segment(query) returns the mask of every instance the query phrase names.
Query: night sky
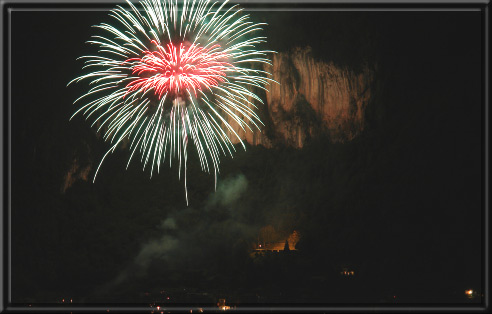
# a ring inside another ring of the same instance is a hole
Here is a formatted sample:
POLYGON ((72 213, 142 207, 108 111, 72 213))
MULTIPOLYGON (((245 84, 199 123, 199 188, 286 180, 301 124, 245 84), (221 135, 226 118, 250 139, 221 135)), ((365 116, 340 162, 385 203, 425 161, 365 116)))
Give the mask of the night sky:
POLYGON ((164 167, 160 174, 151 176, 135 161, 125 170, 129 152, 121 148, 106 159, 93 185, 92 178, 99 161, 109 147, 80 115, 69 121, 75 109, 73 101, 87 90, 87 84, 65 85, 81 73, 82 61, 75 58, 95 51, 86 42, 96 31, 90 26, 110 21, 105 10, 40 11, 13 11, 11 15, 11 73, 12 301, 19 303, 55 303, 70 297, 77 303, 138 303, 170 296, 170 302, 214 304, 221 297, 232 304, 305 303, 401 302, 407 304, 480 302, 480 296, 470 301, 463 292, 469 288, 481 293, 482 277, 482 48, 481 12, 393 11, 378 12, 310 11, 252 11, 254 21, 266 21, 267 48, 285 53, 294 48, 310 46, 317 60, 356 70, 364 63, 379 65, 376 77, 380 91, 366 110, 366 129, 352 141, 334 144, 321 135, 303 148, 248 146, 246 151, 238 149, 234 159, 223 157, 216 193, 213 176, 202 172, 194 154, 188 162, 188 207, 185 202, 183 182, 178 180, 177 167, 164 167), (301 235, 296 254, 250 257, 260 229, 269 225, 285 235, 297 229, 301 235), (79 169, 92 165, 86 181, 79 179, 63 192, 65 177, 76 159, 79 169), (340 276, 340 267, 349 267, 357 272, 352 281, 340 276))

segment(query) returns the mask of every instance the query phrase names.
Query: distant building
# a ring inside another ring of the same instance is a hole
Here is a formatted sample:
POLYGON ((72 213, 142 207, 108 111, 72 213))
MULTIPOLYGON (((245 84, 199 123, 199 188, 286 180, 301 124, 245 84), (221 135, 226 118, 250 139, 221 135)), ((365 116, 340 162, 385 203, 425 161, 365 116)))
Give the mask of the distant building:
POLYGON ((226 300, 224 299, 219 299, 219 300, 217 304, 217 307, 218 305, 219 309, 224 310, 230 310, 231 308, 231 307, 226 305, 226 300))
POLYGON ((284 250, 285 243, 285 239, 284 241, 268 243, 258 244, 256 251, 270 251, 279 252, 284 250))
POLYGON ((342 268, 340 272, 341 275, 344 276, 353 276, 355 275, 355 271, 353 269, 346 267, 342 267, 342 268))
POLYGON ((261 234, 259 235, 255 250, 257 252, 264 252, 268 251, 272 252, 289 251, 296 251, 296 245, 299 240, 299 231, 292 231, 294 232, 285 238, 281 238, 272 236, 269 237, 261 234), (277 241, 271 241, 271 239, 276 237, 277 241), (289 248, 286 250, 287 246, 289 248))

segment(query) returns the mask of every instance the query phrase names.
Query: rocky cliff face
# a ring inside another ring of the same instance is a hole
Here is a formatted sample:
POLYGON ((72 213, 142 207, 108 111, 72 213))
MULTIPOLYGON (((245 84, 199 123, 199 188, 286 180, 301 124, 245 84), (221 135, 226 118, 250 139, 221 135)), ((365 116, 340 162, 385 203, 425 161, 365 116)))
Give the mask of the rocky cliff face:
MULTIPOLYGON (((297 48, 288 53, 279 53, 274 55, 272 65, 265 68, 273 74, 273 79, 280 84, 272 83, 266 96, 266 103, 259 108, 259 114, 265 125, 261 132, 257 130, 252 131, 240 129, 233 121, 229 121, 241 138, 252 145, 262 145, 269 147, 276 145, 285 145, 301 148, 309 140, 321 134, 328 134, 332 142, 341 142, 353 139, 364 129, 364 115, 366 107, 371 100, 375 92, 375 75, 376 67, 365 66, 358 72, 350 69, 338 67, 332 63, 325 63, 314 59, 311 54, 311 48, 297 48)), ((234 143, 239 142, 235 135, 229 134, 234 143)))
MULTIPOLYGON (((352 139, 364 130, 365 122, 365 111, 368 104, 372 99, 376 91, 375 76, 376 67, 363 66, 358 72, 352 69, 339 67, 332 63, 325 63, 314 59, 309 48, 295 48, 290 52, 278 53, 273 55, 272 65, 263 68, 273 74, 273 78, 278 83, 272 83, 269 87, 269 92, 254 91, 264 100, 264 104, 258 104, 257 111, 264 125, 259 124, 261 131, 252 126, 243 130, 230 116, 228 122, 242 140, 252 145, 262 145, 268 148, 276 146, 289 146, 297 148, 301 148, 310 140, 322 135, 328 135, 332 142, 344 142, 352 139)), ((92 161, 84 167, 79 165, 78 159, 73 159, 60 191, 64 192, 78 179, 87 181, 87 176, 91 168, 92 161)), ((234 133, 228 130, 228 136, 235 145, 240 142, 234 133)), ((257 102, 250 98, 250 102, 257 102)))
POLYGON ((71 164, 71 168, 67 171, 63 184, 61 188, 61 193, 65 193, 67 189, 71 187, 75 181, 79 180, 88 181, 89 174, 92 169, 92 165, 90 163, 86 165, 83 167, 81 167, 77 158, 74 158, 71 164))

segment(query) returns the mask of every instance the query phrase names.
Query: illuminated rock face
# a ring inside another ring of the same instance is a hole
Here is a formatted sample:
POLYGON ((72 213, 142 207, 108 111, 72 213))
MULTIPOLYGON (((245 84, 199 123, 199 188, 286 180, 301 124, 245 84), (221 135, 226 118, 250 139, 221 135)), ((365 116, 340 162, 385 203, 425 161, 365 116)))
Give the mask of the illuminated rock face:
POLYGON ((81 167, 77 158, 74 158, 71 165, 70 169, 67 172, 65 176, 64 182, 61 188, 61 193, 65 193, 67 189, 71 187, 76 180, 80 179, 84 181, 88 181, 88 177, 90 172, 92 168, 92 166, 90 163, 85 165, 85 167, 81 167))
MULTIPOLYGON (((244 131, 238 128, 235 130, 241 138, 250 144, 268 147, 275 145, 285 145, 300 148, 309 140, 323 134, 328 134, 332 142, 342 142, 351 140, 363 131, 365 124, 365 111, 368 104, 373 99, 375 91, 375 75, 376 67, 363 66, 359 71, 338 67, 332 63, 325 63, 314 59, 311 54, 311 48, 295 49, 289 53, 278 53, 273 56, 272 66, 267 66, 273 77, 280 84, 272 83, 266 96, 266 105, 259 108, 261 118, 265 125, 260 132, 253 128, 253 132, 248 130, 244 131)), ((240 142, 231 134, 230 138, 235 143, 240 142)))
MULTIPOLYGON (((264 106, 252 99, 248 100, 258 105, 257 112, 264 125, 259 124, 261 132, 254 126, 244 130, 227 115, 229 123, 240 138, 251 145, 262 145, 267 148, 278 146, 286 146, 301 148, 310 140, 324 134, 328 135, 332 142, 343 142, 351 140, 363 131, 365 126, 365 111, 369 103, 373 100, 376 89, 375 75, 376 67, 363 66, 358 71, 315 60, 312 56, 310 48, 298 48, 288 53, 278 53, 273 55, 272 66, 266 66, 273 76, 272 78, 281 84, 272 83, 268 88, 270 92, 257 94, 265 101, 264 106)), ((87 180, 87 175, 93 162, 89 162, 87 167, 80 167, 75 160, 67 173, 61 189, 63 193, 78 179, 87 180)), ((228 131, 227 135, 234 144, 240 143, 234 132, 228 131)), ((125 141, 122 146, 129 145, 129 141, 125 141)))

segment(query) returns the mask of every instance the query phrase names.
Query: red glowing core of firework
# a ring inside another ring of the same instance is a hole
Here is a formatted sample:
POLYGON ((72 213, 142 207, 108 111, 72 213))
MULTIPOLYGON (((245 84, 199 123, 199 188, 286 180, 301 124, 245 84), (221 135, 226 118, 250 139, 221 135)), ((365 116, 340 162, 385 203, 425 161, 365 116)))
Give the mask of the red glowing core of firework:
POLYGON ((231 56, 221 50, 219 45, 215 45, 205 48, 193 44, 186 46, 182 43, 178 45, 171 43, 167 44, 165 48, 154 41, 151 42, 156 46, 156 51, 144 51, 143 57, 139 58, 132 58, 125 61, 132 64, 132 74, 139 77, 127 84, 127 94, 133 91, 141 90, 144 93, 153 88, 155 94, 160 100, 165 94, 176 95, 183 95, 192 90, 197 97, 197 90, 210 89, 211 86, 216 86, 221 82, 225 81, 226 73, 227 69, 232 66, 225 61, 231 56))

